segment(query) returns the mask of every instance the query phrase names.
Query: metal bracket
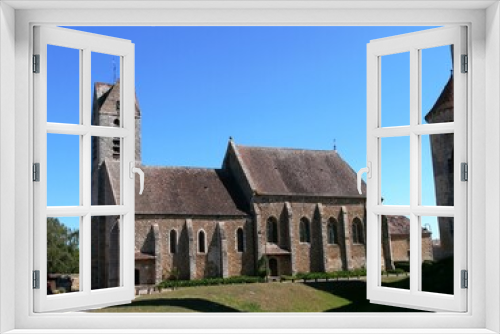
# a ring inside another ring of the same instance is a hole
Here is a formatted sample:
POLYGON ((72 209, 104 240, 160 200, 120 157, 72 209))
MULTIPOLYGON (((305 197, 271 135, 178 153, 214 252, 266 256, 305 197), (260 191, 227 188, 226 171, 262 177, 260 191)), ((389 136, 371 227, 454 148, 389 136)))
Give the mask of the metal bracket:
POLYGON ((461 163, 461 181, 468 181, 468 164, 466 163, 461 163))
POLYGON ((35 182, 39 182, 40 180, 40 164, 38 163, 34 163, 33 166, 33 181, 35 182))
POLYGON ((32 274, 32 285, 33 289, 40 289, 40 271, 38 270, 34 270, 32 274))
POLYGON ((38 54, 34 54, 33 57, 33 73, 40 73, 40 55, 38 54))
POLYGON ((467 289, 468 287, 468 271, 466 270, 461 270, 461 288, 463 289, 467 289))
POLYGON ((462 54, 461 57, 461 73, 468 73, 468 56, 464 54, 462 54))

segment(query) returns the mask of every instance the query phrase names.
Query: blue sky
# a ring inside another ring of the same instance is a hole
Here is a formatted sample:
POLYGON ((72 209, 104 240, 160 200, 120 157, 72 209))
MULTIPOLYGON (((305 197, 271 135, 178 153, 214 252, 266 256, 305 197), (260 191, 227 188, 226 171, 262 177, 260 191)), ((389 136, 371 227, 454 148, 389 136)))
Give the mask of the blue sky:
MULTIPOLYGON (((162 165, 220 167, 230 135, 237 144, 259 146, 285 147, 330 150, 335 139, 340 155, 357 171, 366 165, 366 45, 371 40, 426 29, 430 27, 71 27, 75 29, 131 40, 136 45, 136 90, 142 112, 142 158, 145 165, 162 165)), ((78 51, 51 47, 49 54, 48 121, 78 123, 78 51)), ((78 139, 60 135, 49 135, 48 205, 78 205, 78 174, 73 167, 78 165, 78 139), (54 140, 58 136, 66 140, 54 140)), ((409 55, 401 54, 382 58, 382 126, 407 125, 409 118, 409 55)), ((385 204, 409 204, 409 142, 407 138, 392 138, 383 140, 382 190, 385 204)), ((423 86, 422 109, 424 114, 430 109, 450 76, 451 64, 449 47, 424 50, 422 77, 423 86)), ((113 68, 119 64, 116 57, 96 54, 92 59, 92 81, 112 82, 115 75, 113 68)), ((428 139, 423 138, 423 204, 433 205, 435 201, 428 139)), ((435 219, 425 218, 425 224, 430 224, 435 238, 439 234, 435 219)), ((66 220, 69 225, 75 226, 75 220, 66 220)))

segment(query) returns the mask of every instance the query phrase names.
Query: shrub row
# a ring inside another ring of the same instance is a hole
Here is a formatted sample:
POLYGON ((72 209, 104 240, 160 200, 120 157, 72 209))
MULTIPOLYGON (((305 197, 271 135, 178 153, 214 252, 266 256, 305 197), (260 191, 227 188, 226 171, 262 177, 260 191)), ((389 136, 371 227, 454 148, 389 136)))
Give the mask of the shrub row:
POLYGON ((253 283, 264 282, 264 279, 260 277, 248 276, 235 276, 237 277, 221 278, 211 278, 191 280, 165 280, 158 284, 158 288, 162 289, 167 288, 187 287, 202 286, 223 285, 230 284, 249 283, 253 283))
POLYGON ((385 275, 394 274, 398 276, 402 274, 407 274, 407 271, 404 270, 400 268, 397 268, 393 270, 382 271, 382 275, 385 275))
POLYGON ((346 278, 366 276, 366 268, 362 268, 350 271, 324 272, 300 273, 291 276, 287 275, 282 275, 281 278, 282 281, 289 280, 295 281, 296 280, 304 280, 333 279, 346 278))

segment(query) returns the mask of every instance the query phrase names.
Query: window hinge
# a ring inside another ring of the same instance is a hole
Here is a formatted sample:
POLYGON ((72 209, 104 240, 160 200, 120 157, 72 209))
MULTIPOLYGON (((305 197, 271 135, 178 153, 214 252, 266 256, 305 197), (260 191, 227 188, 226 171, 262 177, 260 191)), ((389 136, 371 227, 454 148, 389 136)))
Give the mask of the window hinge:
POLYGON ((461 288, 463 289, 467 289, 468 287, 468 271, 466 270, 461 270, 461 288))
POLYGON ((40 73, 40 55, 36 54, 34 54, 33 57, 33 73, 40 73))
POLYGON ((40 164, 38 163, 34 163, 33 166, 33 181, 38 182, 40 181, 40 164))
POLYGON ((38 270, 34 270, 33 273, 33 278, 32 276, 33 281, 32 285, 33 289, 40 289, 40 271, 38 270))
POLYGON ((461 73, 468 73, 468 55, 463 54, 462 56, 461 54, 461 73))
POLYGON ((468 181, 468 164, 466 163, 461 163, 461 181, 468 181))

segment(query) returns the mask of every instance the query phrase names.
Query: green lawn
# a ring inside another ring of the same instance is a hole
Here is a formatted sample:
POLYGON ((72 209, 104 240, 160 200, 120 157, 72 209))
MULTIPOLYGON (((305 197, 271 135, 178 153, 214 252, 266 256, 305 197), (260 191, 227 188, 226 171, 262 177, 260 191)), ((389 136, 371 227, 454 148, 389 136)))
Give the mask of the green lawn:
MULTIPOLYGON (((172 291, 165 291, 161 293, 137 297, 131 304, 112 307, 94 311, 95 312, 401 312, 413 310, 371 304, 366 299, 366 282, 359 280, 307 283, 263 283, 241 284, 214 286, 187 287, 172 291)), ((387 280, 387 285, 392 286, 404 285, 408 278, 401 276, 397 278, 391 276, 387 280)))

